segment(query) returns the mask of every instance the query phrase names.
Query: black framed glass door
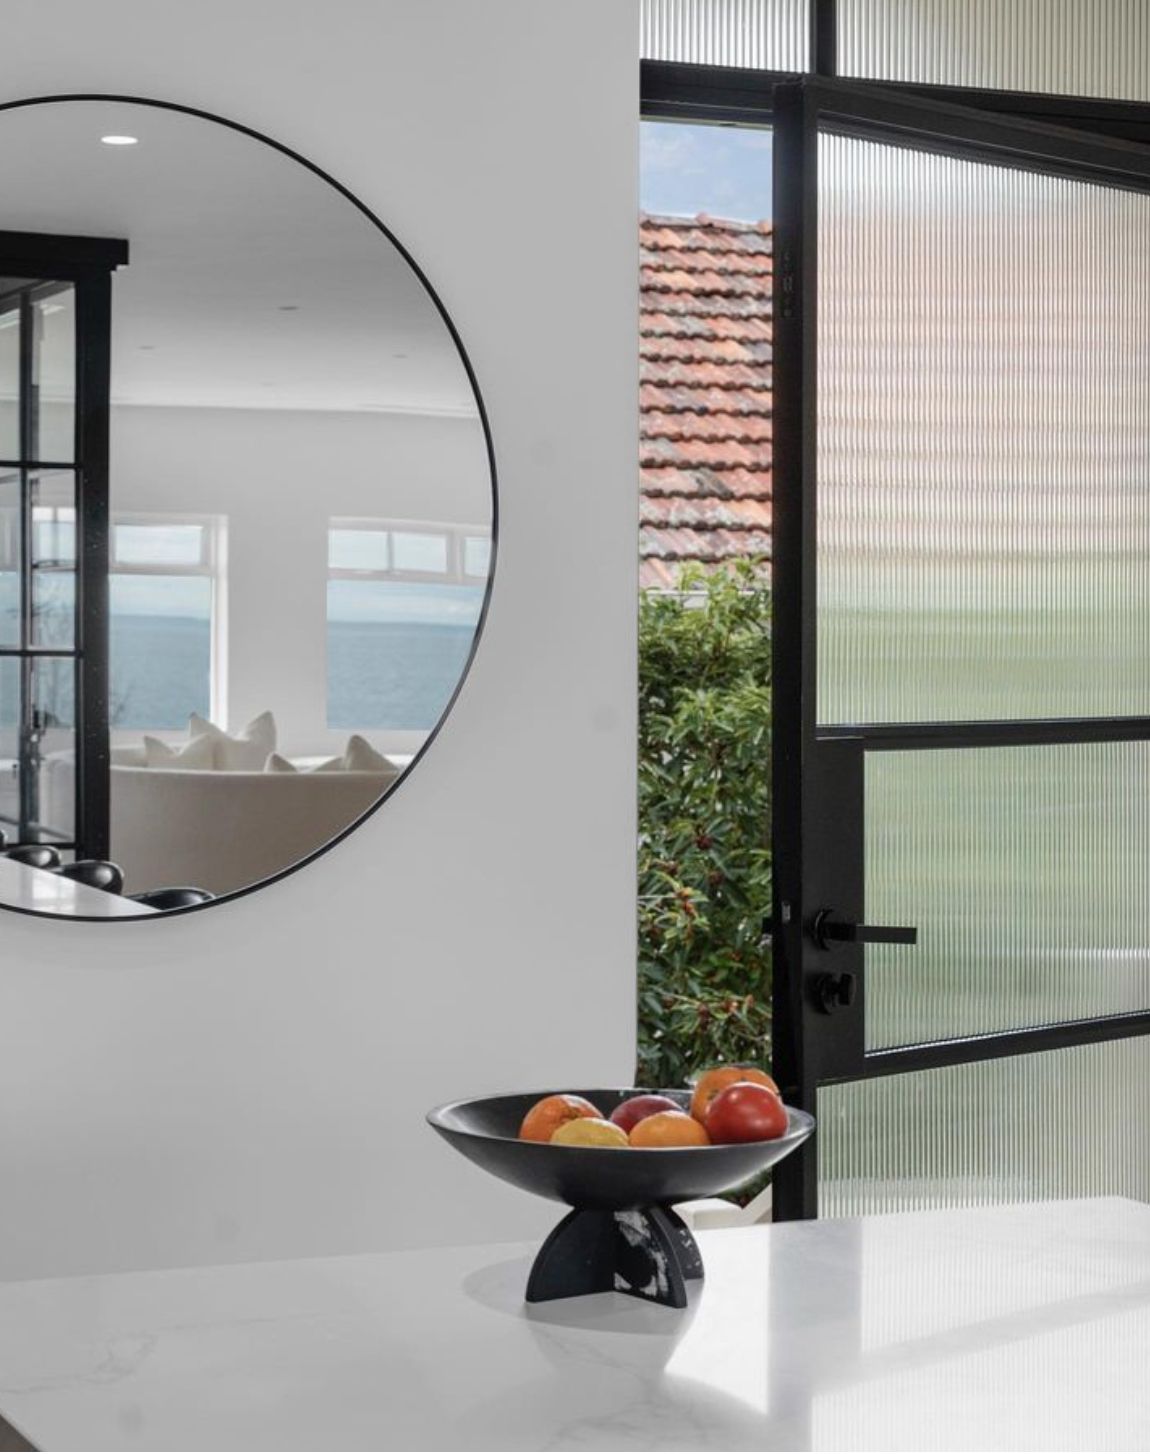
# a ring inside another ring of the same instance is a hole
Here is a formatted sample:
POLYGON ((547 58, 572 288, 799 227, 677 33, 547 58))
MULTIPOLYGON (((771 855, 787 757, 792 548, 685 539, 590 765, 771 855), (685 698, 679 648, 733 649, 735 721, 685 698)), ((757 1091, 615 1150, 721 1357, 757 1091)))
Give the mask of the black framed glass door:
POLYGON ((781 1082, 820 1119, 818 1157, 798 1158, 776 1176, 776 1216, 985 1200, 993 1183, 1013 1196, 1150 1189, 1150 1164, 1128 1088, 1150 1057, 1150 914, 1144 903, 1150 856, 1150 371, 1150 154, 1138 146, 876 89, 809 80, 776 88, 775 426, 775 1067, 781 1082))
POLYGON ((108 461, 111 271, 128 258, 125 242, 0 232, 0 825, 7 847, 48 842, 85 858, 108 856, 109 782, 107 654, 108 461))

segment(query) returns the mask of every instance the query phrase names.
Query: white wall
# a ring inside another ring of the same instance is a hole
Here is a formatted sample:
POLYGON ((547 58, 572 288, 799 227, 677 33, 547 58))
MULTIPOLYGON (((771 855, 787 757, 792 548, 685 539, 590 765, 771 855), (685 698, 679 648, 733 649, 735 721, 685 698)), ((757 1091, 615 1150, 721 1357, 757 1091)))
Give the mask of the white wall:
POLYGON ((633 1062, 634 783, 636 11, 626 0, 220 0, 188 6, 141 0, 7 0, 0 95, 106 91, 173 99, 221 113, 273 135, 331 171, 390 222, 436 284, 469 349, 491 412, 502 486, 500 563, 491 619, 471 681, 432 751, 379 817, 318 863, 271 889, 201 914, 117 928, 4 916, 0 980, 0 1276, 14 1277, 520 1236, 549 1224, 557 1210, 490 1181, 435 1140, 420 1118, 433 1101, 502 1088, 627 1081, 633 1062))
MULTIPOLYGON (((326 641, 327 523, 333 517, 392 518, 491 527, 491 488, 486 446, 479 418, 377 413, 121 406, 112 410, 112 511, 209 514, 227 517, 227 638, 225 696, 228 720, 234 730, 269 708, 276 714, 280 750, 289 754, 338 752, 349 734, 326 726, 326 641)), ((413 751, 427 734, 375 731, 366 734, 380 750, 413 751)))

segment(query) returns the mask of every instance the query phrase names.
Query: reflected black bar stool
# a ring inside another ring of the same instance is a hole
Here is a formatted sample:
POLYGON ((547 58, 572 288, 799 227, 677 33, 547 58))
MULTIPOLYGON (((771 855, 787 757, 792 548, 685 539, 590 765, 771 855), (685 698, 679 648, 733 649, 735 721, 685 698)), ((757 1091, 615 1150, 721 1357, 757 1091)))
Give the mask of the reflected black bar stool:
POLYGON ((72 863, 62 865, 59 871, 61 876, 93 888, 118 895, 122 893, 124 882, 123 870, 116 864, 108 861, 94 860, 78 860, 72 863))
POLYGON ((131 900, 159 910, 169 910, 189 907, 213 900, 216 896, 209 891, 194 887, 168 887, 127 896, 131 900))
POLYGON ((6 850, 3 855, 12 860, 36 868, 50 870, 58 870, 61 866, 61 858, 59 852, 53 847, 46 845, 26 845, 6 850))
POLYGON ((7 834, 4 830, 0 830, 0 852, 8 847, 8 838, 7 834))

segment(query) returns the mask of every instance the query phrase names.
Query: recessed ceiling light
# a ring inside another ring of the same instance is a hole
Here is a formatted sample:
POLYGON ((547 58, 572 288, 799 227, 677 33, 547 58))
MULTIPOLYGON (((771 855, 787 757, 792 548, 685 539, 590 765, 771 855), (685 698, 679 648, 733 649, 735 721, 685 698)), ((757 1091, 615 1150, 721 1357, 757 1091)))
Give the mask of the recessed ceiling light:
POLYGON ((129 146, 138 144, 138 138, 130 135, 109 134, 101 137, 100 139, 103 144, 110 146, 129 146))
POLYGON ((278 305, 278 311, 290 312, 295 311, 299 311, 299 305, 278 305))
POLYGON ((391 356, 396 359, 406 359, 410 356, 406 353, 395 353, 391 356))
POLYGON ((140 351, 154 351, 156 347, 155 345, 139 345, 138 347, 140 351))

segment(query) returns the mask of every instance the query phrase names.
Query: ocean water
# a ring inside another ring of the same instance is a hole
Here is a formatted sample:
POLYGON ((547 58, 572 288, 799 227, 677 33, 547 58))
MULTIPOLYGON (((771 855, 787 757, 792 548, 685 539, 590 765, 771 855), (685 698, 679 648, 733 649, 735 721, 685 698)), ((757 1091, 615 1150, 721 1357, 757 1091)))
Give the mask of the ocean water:
MULTIPOLYGON (((334 621, 328 627, 328 725, 334 728, 428 730, 436 724, 457 684, 474 636, 473 625, 334 621)), ((111 617, 111 713, 113 727, 143 730, 184 727, 191 712, 209 715, 210 627, 205 619, 122 614, 111 617)))

